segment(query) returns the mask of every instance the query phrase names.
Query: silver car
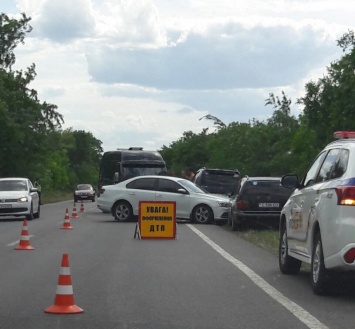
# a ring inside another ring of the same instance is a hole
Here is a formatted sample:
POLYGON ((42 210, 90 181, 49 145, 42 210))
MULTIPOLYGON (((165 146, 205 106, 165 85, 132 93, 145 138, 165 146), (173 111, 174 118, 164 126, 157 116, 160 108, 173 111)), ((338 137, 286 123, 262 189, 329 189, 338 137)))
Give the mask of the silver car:
POLYGON ((110 212, 117 221, 128 221, 139 214, 139 201, 171 201, 176 202, 176 218, 179 219, 191 220, 193 222, 203 224, 214 222, 219 225, 223 225, 227 222, 229 209, 231 205, 228 197, 222 196, 218 196, 206 193, 190 181, 182 178, 167 176, 139 176, 114 185, 103 186, 100 191, 100 197, 97 198, 97 207, 104 212, 110 212))
POLYGON ((0 216, 15 217, 26 217, 27 220, 31 220, 34 218, 40 218, 40 207, 39 196, 36 188, 34 188, 32 182, 27 178, 17 178, 0 178, 0 216))

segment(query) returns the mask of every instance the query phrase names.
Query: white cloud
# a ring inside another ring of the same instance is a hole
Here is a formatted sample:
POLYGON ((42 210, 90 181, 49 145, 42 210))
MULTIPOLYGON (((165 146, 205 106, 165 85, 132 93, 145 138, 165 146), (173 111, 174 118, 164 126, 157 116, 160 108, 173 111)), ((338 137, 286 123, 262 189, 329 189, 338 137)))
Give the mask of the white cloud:
POLYGON ((62 1, 44 0, 38 12, 37 26, 41 37, 48 38, 54 41, 67 42, 71 39, 82 38, 88 37, 92 35, 96 24, 91 0, 60 0, 62 1))
POLYGON ((239 24, 228 22, 222 25, 212 26, 204 34, 190 33, 184 41, 172 46, 155 49, 128 49, 103 47, 90 49, 87 55, 90 74, 94 81, 105 83, 114 83, 133 84, 162 89, 220 89, 273 87, 292 83, 305 75, 308 70, 316 65, 327 56, 333 55, 336 51, 335 41, 328 40, 318 41, 322 36, 308 25, 299 30, 285 26, 244 28, 239 24))
MULTIPOLYGON (((342 53, 336 45, 336 38, 354 27, 352 15, 355 3, 351 0, 334 1, 330 0, 240 0, 221 0, 217 3, 213 0, 118 0, 93 1, 87 0, 5 0, 12 2, 18 13, 23 11, 32 18, 33 32, 25 39, 26 45, 16 48, 17 68, 26 68, 32 63, 36 64, 37 77, 33 84, 41 100, 58 105, 58 111, 64 116, 65 127, 92 132, 95 137, 102 141, 105 150, 121 147, 138 146, 157 149, 180 138, 185 131, 201 132, 204 127, 212 128, 212 122, 199 119, 207 114, 213 114, 227 124, 233 121, 246 122, 253 119, 264 120, 272 114, 273 109, 264 105, 270 92, 277 94, 284 90, 294 103, 303 93, 304 84, 310 79, 318 79, 331 62, 341 57, 342 53)), ((300 110, 294 105, 295 115, 300 110)))

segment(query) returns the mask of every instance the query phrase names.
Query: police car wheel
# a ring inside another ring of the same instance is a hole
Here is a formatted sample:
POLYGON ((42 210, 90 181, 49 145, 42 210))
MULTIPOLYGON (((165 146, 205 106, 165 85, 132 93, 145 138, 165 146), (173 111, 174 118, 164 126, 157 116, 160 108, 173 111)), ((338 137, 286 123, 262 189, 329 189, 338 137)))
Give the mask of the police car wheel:
POLYGON ((329 286, 330 276, 324 265, 324 258, 322 244, 321 237, 320 233, 317 233, 314 239, 314 245, 312 254, 311 269, 311 278, 312 286, 314 293, 321 295, 322 294, 327 294, 329 286))
POLYGON ((279 244, 279 265, 280 271, 284 274, 298 274, 300 270, 302 262, 288 255, 287 233, 286 228, 286 224, 283 222, 281 226, 279 244))

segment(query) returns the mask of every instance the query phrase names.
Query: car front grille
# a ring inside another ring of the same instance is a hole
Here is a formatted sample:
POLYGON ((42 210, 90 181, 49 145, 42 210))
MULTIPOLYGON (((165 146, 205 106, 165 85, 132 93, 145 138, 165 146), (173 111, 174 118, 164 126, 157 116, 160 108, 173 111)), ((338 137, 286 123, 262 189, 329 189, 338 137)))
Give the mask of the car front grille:
POLYGON ((24 207, 20 208, 0 208, 0 214, 10 214, 23 212, 28 211, 28 208, 27 207, 24 207))

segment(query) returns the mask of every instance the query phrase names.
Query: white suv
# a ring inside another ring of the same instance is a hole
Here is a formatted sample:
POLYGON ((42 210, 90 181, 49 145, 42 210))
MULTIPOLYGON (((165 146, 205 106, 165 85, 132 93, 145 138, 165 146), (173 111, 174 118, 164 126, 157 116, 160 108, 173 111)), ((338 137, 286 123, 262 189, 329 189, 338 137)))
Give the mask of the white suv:
POLYGON ((355 271, 355 132, 339 131, 333 134, 337 140, 327 145, 318 155, 303 179, 299 183, 297 175, 286 175, 282 177, 281 183, 284 187, 296 188, 281 211, 280 222, 279 265, 281 272, 285 274, 298 274, 302 261, 311 265, 311 279, 313 291, 318 294, 326 293, 330 282, 337 273, 341 273, 355 271))

